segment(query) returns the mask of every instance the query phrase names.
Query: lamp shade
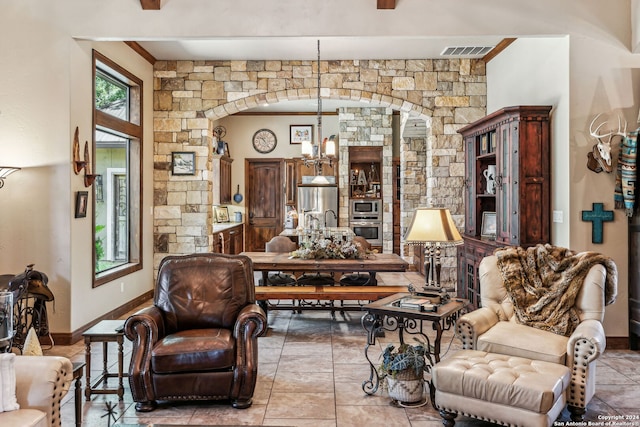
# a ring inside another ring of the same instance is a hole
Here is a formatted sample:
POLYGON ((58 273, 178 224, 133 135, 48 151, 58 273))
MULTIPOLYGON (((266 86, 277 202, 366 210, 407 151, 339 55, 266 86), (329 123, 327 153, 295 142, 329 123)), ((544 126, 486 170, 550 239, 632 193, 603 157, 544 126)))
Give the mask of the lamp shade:
POLYGON ((405 244, 416 244, 436 243, 442 246, 455 246, 463 243, 463 240, 454 223, 449 210, 445 208, 428 208, 422 207, 415 210, 411 223, 404 237, 405 244))
POLYGON ((312 145, 311 141, 307 140, 306 140, 302 142, 301 147, 301 152, 302 156, 311 157, 312 155, 312 145))

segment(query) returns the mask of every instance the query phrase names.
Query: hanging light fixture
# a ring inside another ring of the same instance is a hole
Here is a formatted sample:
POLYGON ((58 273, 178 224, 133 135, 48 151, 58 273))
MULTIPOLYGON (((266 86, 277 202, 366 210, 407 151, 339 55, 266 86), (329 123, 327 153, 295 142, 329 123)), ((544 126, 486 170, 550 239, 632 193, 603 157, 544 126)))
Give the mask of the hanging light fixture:
POLYGON ((0 187, 1 189, 4 185, 4 179, 12 173, 21 169, 21 168, 16 167, 4 166, 0 166, 0 187))
POLYGON ((303 141, 301 148, 301 152, 305 166, 314 166, 315 170, 316 176, 322 175, 322 165, 326 163, 331 167, 336 154, 336 147, 335 134, 323 139, 322 130, 322 112, 321 85, 320 58, 320 40, 317 40, 317 105, 318 109, 317 114, 317 139, 315 144, 310 141, 303 141))

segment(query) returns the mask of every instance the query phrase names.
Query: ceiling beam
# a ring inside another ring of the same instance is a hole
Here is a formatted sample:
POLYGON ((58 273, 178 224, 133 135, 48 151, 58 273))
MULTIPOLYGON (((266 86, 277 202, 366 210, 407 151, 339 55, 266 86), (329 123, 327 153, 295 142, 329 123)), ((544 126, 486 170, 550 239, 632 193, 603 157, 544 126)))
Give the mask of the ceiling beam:
POLYGON ((395 9, 396 4, 396 0, 377 0, 377 9, 395 9))
POLYGON ((485 62, 488 62, 495 57, 504 50, 511 44, 518 39, 514 38, 505 38, 500 41, 497 45, 482 58, 485 62))
POLYGON ((140 0, 141 5, 143 10, 160 10, 161 6, 160 7, 161 0, 140 0))
POLYGON ((137 52, 137 53, 151 64, 155 64, 156 60, 156 58, 150 53, 135 41, 124 41, 125 45, 126 44, 132 49, 137 52))

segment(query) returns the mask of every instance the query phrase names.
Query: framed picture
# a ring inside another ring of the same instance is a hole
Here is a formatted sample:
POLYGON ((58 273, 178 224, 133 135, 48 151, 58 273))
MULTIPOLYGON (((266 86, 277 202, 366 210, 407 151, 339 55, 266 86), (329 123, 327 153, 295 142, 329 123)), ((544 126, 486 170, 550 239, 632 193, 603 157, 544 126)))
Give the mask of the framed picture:
POLYGON ((231 157, 230 155, 229 146, 227 142, 224 142, 224 153, 227 157, 231 157))
POLYGON ((488 141, 488 136, 487 134, 483 134, 480 138, 480 155, 482 155, 487 154, 489 150, 488 141))
POLYGON ((290 125, 290 144, 301 144, 304 142, 313 142, 313 125, 290 125))
POLYGON ((483 213, 481 231, 481 240, 495 240, 496 236, 497 227, 496 220, 496 212, 489 212, 485 211, 483 213))
POLYGON ((86 217, 88 204, 88 191, 79 191, 76 193, 75 210, 75 218, 82 218, 86 217))
POLYGON ((172 175, 195 175, 195 152, 172 152, 172 163, 171 167, 172 175))
POLYGON ((215 207, 216 221, 216 222, 220 223, 229 222, 229 215, 228 208, 225 206, 221 207, 215 207))

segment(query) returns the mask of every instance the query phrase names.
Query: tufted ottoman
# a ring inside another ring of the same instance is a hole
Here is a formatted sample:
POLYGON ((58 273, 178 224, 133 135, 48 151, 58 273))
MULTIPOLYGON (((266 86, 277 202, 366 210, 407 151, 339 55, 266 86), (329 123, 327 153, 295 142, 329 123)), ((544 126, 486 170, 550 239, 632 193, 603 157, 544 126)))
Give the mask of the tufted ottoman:
POLYGON ((566 405, 565 391, 570 381, 570 371, 565 365, 473 350, 462 350, 434 365, 432 372, 432 386, 435 392, 434 405, 440 412, 445 427, 453 427, 458 413, 471 417, 504 425, 540 427, 552 425, 566 405))

